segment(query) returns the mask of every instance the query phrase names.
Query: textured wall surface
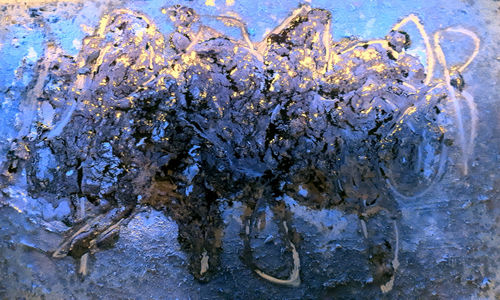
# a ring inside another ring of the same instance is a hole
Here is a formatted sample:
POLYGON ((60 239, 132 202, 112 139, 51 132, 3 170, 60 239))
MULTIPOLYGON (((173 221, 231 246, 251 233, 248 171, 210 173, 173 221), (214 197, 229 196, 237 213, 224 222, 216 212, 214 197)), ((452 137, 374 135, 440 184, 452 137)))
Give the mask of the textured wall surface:
MULTIPOLYGON (((0 188, 0 298, 59 299, 127 298, 150 299, 190 299, 227 298, 283 299, 326 298, 355 299, 363 298, 498 299, 500 295, 500 185, 500 84, 500 1, 335 1, 309 0, 311 6, 328 10, 332 15, 331 33, 334 41, 353 36, 368 40, 384 38, 393 25, 409 14, 417 14, 429 34, 451 26, 464 28, 477 34, 481 42, 479 54, 463 74, 465 90, 474 97, 478 113, 477 135, 468 164, 468 173, 464 176, 461 151, 457 140, 449 147, 443 176, 423 195, 410 197, 394 194, 397 209, 396 228, 391 221, 380 221, 388 226, 378 229, 391 240, 397 239, 398 265, 391 288, 381 289, 368 265, 368 247, 363 238, 364 224, 355 214, 333 208, 313 209, 289 197, 282 199, 299 242, 297 249, 301 262, 301 285, 294 287, 276 285, 257 276, 242 259, 244 218, 248 208, 244 202, 220 202, 224 227, 219 269, 208 283, 199 283, 189 271, 188 257, 178 240, 179 225, 170 217, 150 207, 138 208, 127 224, 123 224, 116 244, 109 249, 98 251, 87 259, 88 275, 78 275, 79 262, 72 257, 57 259, 51 255, 65 238, 69 218, 78 211, 71 199, 55 199, 31 195, 24 171, 13 182, 0 188)), ((161 9, 174 4, 189 6, 201 15, 233 14, 246 22, 251 41, 257 42, 299 6, 299 1, 199 0, 185 1, 78 1, 0 1, 0 165, 6 162, 8 149, 28 120, 44 117, 44 109, 38 109, 32 92, 36 83, 38 61, 46 56, 52 42, 70 56, 77 55, 82 46, 82 39, 93 32, 103 14, 117 8, 126 8, 142 12, 151 18, 163 35, 167 36, 174 28, 161 9)), ((279 229, 269 208, 264 208, 262 231, 252 246, 261 263, 286 274, 280 267, 282 257, 284 267, 292 264, 277 236, 279 229)), ((474 49, 471 39, 451 34, 441 44, 450 65, 463 62, 474 49)), ((415 26, 406 25, 413 44, 408 51, 425 62, 425 46, 415 26)), ((240 40, 239 30, 207 19, 206 24, 240 40)), ((456 122, 450 105, 448 129, 454 138, 456 122)), ((464 122, 468 127, 473 121, 473 116, 465 112, 464 122)), ((435 76, 443 76, 438 67, 435 76)))

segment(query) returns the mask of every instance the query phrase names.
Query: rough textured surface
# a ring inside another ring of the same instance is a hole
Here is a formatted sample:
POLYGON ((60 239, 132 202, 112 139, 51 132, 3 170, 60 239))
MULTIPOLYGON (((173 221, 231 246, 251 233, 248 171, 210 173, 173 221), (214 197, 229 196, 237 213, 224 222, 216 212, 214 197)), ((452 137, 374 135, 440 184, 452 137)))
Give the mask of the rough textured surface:
MULTIPOLYGON (((456 136, 450 113, 437 114, 448 109, 444 89, 421 84, 426 74, 418 59, 405 53, 396 59, 378 44, 364 45, 351 38, 329 45, 321 35, 327 31, 330 11, 316 10, 302 14, 254 50, 248 44, 206 27, 197 27, 193 11, 178 8, 166 11, 175 28, 164 37, 147 17, 127 10, 116 11, 82 42, 81 52, 73 58, 55 44, 47 43, 41 60, 30 59, 35 72, 30 74, 29 52, 22 68, 29 78, 5 91, 16 100, 16 90, 25 97, 20 106, 22 124, 8 157, 4 195, 2 259, 5 296, 144 297, 229 297, 290 298, 326 296, 367 297, 381 295, 380 288, 396 274, 395 286, 389 295, 454 296, 494 296, 498 291, 498 269, 493 258, 498 257, 495 177, 483 178, 495 165, 497 148, 485 155, 476 154, 468 177, 461 176, 459 147, 451 145, 456 136), (141 202, 162 210, 168 218, 154 211, 140 211, 121 224, 120 237, 113 248, 90 255, 89 274, 79 282, 76 274, 79 267, 72 259, 55 260, 48 255, 60 245, 67 225, 71 227, 65 238, 90 223, 94 228, 74 236, 65 251, 79 259, 90 249, 106 248, 119 230, 105 231, 109 226, 126 216, 141 202), (256 276, 255 268, 278 278, 286 278, 293 267, 295 246, 300 256, 301 287, 280 287, 256 276), (433 192, 413 199, 400 194, 417 194, 440 174, 444 150, 450 146, 448 171, 441 182, 430 186, 433 192), (332 69, 324 58, 327 50, 338 54, 332 69), (70 279, 46 276, 58 272, 71 275, 70 279), (444 140, 437 125, 444 126, 448 139, 444 140), (200 286, 192 277, 211 282, 200 286), (395 194, 387 182, 398 183, 395 194), (10 215, 11 206, 23 214, 10 215), (410 107, 416 107, 416 113, 408 114, 410 107), (420 92, 408 91, 408 84, 420 92), (476 235, 478 229, 489 233, 476 235), (139 280, 141 287, 132 287, 139 280), (318 32, 319 36, 303 33, 318 32)), ((387 37, 392 48, 401 52, 406 38, 394 34, 387 37)), ((495 140, 497 128, 489 127, 478 137, 480 150, 483 140, 495 140)), ((491 51, 481 55, 478 64, 485 63, 491 51)), ((495 42, 483 37, 485 50, 495 42)), ((465 73, 466 86, 476 84, 465 73)), ((488 100, 479 99, 480 108, 488 105, 488 100)))

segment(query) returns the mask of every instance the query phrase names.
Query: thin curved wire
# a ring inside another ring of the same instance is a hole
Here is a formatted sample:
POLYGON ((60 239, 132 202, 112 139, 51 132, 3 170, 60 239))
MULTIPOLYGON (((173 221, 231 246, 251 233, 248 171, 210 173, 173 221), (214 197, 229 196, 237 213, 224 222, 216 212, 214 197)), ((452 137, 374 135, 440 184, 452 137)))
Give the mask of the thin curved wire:
POLYGON ((392 177, 386 168, 384 166, 384 169, 387 175, 386 183, 393 194, 400 198, 407 200, 414 200, 428 193, 434 186, 437 181, 444 175, 446 163, 447 153, 447 148, 444 142, 444 138, 442 138, 441 145, 441 153, 439 157, 439 161, 438 168, 430 182, 431 183, 421 191, 411 195, 405 193, 401 191, 392 177))
POLYGON ((392 30, 395 31, 399 30, 402 27, 409 22, 414 23, 422 37, 424 41, 426 47, 427 65, 427 73, 426 78, 424 82, 425 85, 428 85, 431 81, 433 74, 435 65, 435 61, 434 54, 432 50, 432 46, 428 35, 420 19, 414 14, 410 14, 410 15, 406 17, 397 24, 393 26, 392 30))
MULTIPOLYGON (((266 280, 275 284, 294 287, 298 287, 301 283, 300 276, 300 259, 299 254, 293 242, 288 238, 289 230, 287 224, 285 220, 283 220, 282 223, 284 231, 284 236, 287 241, 288 239, 289 246, 292 252, 293 267, 288 278, 286 279, 280 279, 265 273, 257 268, 257 266, 253 266, 253 270, 261 277, 266 280)), ((244 238, 245 247, 250 247, 250 236, 252 233, 253 223, 255 218, 255 214, 258 210, 258 207, 261 205, 262 199, 259 199, 249 220, 245 221, 245 240, 244 238)), ((253 256, 251 259, 253 260, 253 256)))
POLYGON ((475 139, 477 134, 478 114, 477 107, 472 96, 466 92, 462 93, 458 92, 458 96, 455 89, 451 84, 450 68, 448 68, 445 55, 441 47, 440 40, 443 32, 454 32, 463 34, 471 38, 474 42, 474 50, 465 63, 456 69, 459 72, 463 72, 468 65, 472 62, 479 52, 480 41, 476 34, 469 30, 459 27, 457 28, 449 28, 438 31, 434 34, 434 43, 436 56, 443 69, 444 82, 446 89, 454 107, 458 128, 459 142, 462 149, 463 169, 464 176, 468 174, 468 163, 469 157, 472 153, 475 139), (471 118, 471 124, 469 141, 467 142, 465 138, 464 125, 461 107, 457 97, 461 97, 464 98, 467 105, 470 110, 471 118))

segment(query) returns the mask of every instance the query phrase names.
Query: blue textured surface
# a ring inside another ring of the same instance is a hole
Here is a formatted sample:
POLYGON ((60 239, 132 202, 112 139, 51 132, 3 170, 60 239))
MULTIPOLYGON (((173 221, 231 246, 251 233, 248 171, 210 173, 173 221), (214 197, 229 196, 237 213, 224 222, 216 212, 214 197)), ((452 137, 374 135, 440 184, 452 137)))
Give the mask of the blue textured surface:
MULTIPOLYGON (((490 292, 496 285, 498 298, 499 271, 495 265, 500 257, 498 250, 498 201, 499 197, 500 139, 498 120, 500 87, 498 83, 500 72, 499 42, 500 14, 495 1, 466 1, 450 0, 412 1, 312 0, 311 6, 332 11, 332 33, 334 40, 354 36, 367 40, 384 37, 398 20, 412 12, 420 17, 429 33, 450 26, 462 26, 478 33, 482 42, 480 55, 465 75, 466 86, 474 93, 481 114, 478 140, 470 177, 463 178, 453 165, 454 156, 450 158, 450 170, 440 185, 427 196, 415 201, 399 200, 402 212, 402 234, 401 251, 404 265, 398 277, 392 298, 459 298, 496 297, 490 292)), ((185 269, 184 255, 176 241, 176 224, 156 211, 141 212, 123 230, 116 248, 98 253, 92 264, 91 276, 82 282, 77 278, 74 261, 70 258, 54 262, 43 251, 55 248, 62 236, 42 229, 40 213, 51 207, 47 200, 27 198, 22 186, 17 186, 18 192, 8 192, 16 200, 12 203, 26 211, 22 214, 1 205, 4 198, 0 198, 0 298, 14 296, 60 298, 64 296, 79 298, 192 298, 230 297, 235 293, 250 298, 265 295, 270 298, 316 298, 320 294, 307 294, 307 286, 296 290, 277 287, 260 281, 238 259, 240 226, 239 221, 243 208, 238 204, 225 211, 226 232, 224 242, 229 250, 223 257, 231 267, 223 271, 225 275, 206 285, 196 284, 185 269)), ((54 40, 69 54, 76 55, 78 43, 85 35, 82 23, 91 28, 97 25, 101 15, 110 8, 123 6, 141 11, 151 17, 166 36, 173 28, 161 12, 161 7, 179 3, 193 8, 202 15, 217 15, 235 12, 246 22, 253 41, 260 41, 265 32, 280 24, 302 1, 282 0, 267 1, 237 0, 231 7, 222 0, 214 0, 216 6, 207 6, 204 0, 187 1, 113 1, 110 5, 89 1, 83 2, 82 6, 49 18, 43 28, 27 19, 17 24, 2 24, 0 38, 0 150, 8 145, 8 139, 15 136, 14 120, 27 84, 32 80, 34 61, 43 55, 45 41, 54 40), (24 75, 16 78, 16 70, 23 66, 23 60, 27 62, 24 75)), ((297 218, 296 225, 308 230, 318 224, 341 227, 346 219, 337 212, 313 212, 290 203, 297 218)), ((451 36, 443 48, 451 61, 459 61, 472 48, 468 41, 451 36)), ((405 27, 413 40, 412 51, 425 60, 423 43, 414 26, 405 27)), ((238 37, 238 31, 206 19, 208 25, 238 37)), ((313 243, 327 238, 323 235, 309 238, 313 243)), ((366 293, 357 297, 381 297, 374 293, 366 293)), ((333 290, 333 296, 347 296, 340 290, 333 290)), ((329 237, 344 234, 334 231, 328 231, 329 237)), ((347 227, 346 231, 357 231, 359 227, 347 227)), ((341 282, 342 278, 332 278, 332 282, 341 282)), ((333 255, 323 248, 326 257, 333 255)), ((0 151, 0 163, 5 154, 0 151)))

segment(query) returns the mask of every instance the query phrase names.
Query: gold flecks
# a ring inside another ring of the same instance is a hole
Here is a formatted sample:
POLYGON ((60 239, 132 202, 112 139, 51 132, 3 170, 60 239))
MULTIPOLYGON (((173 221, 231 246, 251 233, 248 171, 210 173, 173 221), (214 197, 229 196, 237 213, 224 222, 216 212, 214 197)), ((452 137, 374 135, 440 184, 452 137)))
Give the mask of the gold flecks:
POLYGON ((387 67, 383 63, 379 63, 379 64, 374 65, 368 68, 370 70, 374 70, 379 73, 383 72, 387 67))
POLYGON ((361 111, 362 114, 369 114, 373 108, 371 105, 368 109, 361 111))
POLYGON ((110 19, 110 15, 108 14, 107 14, 102 17, 97 31, 97 35, 102 36, 103 36, 104 33, 106 28, 109 23, 110 19))
MULTIPOLYGON (((412 107, 408 107, 403 114, 403 116, 407 116, 411 115, 416 112, 417 108, 414 106, 410 106, 412 107)), ((400 123, 403 123, 405 119, 406 118, 401 118, 400 123)))
POLYGON ((82 30, 85 34, 90 35, 93 33, 94 29, 93 27, 92 29, 92 27, 85 24, 81 24, 80 26, 82 30))

